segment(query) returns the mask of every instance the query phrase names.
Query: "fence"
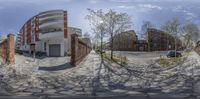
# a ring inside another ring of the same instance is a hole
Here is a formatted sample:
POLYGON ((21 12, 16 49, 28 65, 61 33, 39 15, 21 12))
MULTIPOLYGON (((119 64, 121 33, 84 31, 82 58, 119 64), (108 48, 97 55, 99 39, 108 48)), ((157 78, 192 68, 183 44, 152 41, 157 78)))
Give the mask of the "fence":
POLYGON ((77 34, 72 34, 71 37, 71 64, 75 66, 79 64, 83 58, 89 54, 92 49, 91 47, 80 39, 79 39, 77 34))
POLYGON ((14 35, 12 34, 8 34, 7 39, 3 40, 0 44, 0 57, 3 58, 4 61, 9 64, 13 64, 14 62, 14 35))

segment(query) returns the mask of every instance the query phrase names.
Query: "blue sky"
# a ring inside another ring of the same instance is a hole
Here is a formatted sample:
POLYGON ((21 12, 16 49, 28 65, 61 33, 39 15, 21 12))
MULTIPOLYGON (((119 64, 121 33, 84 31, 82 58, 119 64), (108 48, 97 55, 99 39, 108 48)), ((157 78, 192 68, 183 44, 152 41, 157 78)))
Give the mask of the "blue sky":
POLYGON ((146 20, 152 22, 155 26, 159 28, 161 24, 172 18, 178 18, 180 19, 182 23, 188 23, 192 22, 197 24, 200 25, 200 0, 0 0, 0 35, 4 35, 8 33, 17 33, 22 25, 30 18, 40 12, 48 10, 57 9, 63 9, 68 11, 69 22, 69 26, 78 27, 82 29, 83 33, 88 32, 92 34, 90 30, 90 26, 88 22, 85 18, 85 17, 88 13, 87 8, 96 9, 102 9, 105 11, 109 10, 107 9, 112 9, 116 11, 129 13, 128 14, 131 16, 133 25, 132 27, 135 31, 139 33, 142 22, 146 20))

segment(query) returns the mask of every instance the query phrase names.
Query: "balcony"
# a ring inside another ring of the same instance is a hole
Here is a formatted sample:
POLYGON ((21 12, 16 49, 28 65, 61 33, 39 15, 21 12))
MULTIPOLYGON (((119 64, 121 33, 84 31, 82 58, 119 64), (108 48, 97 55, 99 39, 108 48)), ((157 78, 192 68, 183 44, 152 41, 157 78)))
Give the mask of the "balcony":
POLYGON ((42 40, 56 39, 60 39, 64 38, 64 34, 63 31, 51 31, 53 32, 40 33, 39 35, 39 39, 42 40))
POLYGON ((48 16, 47 16, 40 18, 39 19, 40 22, 45 20, 52 19, 64 19, 64 15, 62 13, 60 14, 56 14, 48 16))
POLYGON ((52 10, 50 11, 46 11, 39 14, 39 17, 42 18, 48 16, 59 14, 63 13, 63 10, 52 10))
POLYGON ((39 28, 41 29, 47 27, 63 27, 64 23, 64 20, 62 19, 54 19, 52 20, 44 21, 39 24, 39 28))

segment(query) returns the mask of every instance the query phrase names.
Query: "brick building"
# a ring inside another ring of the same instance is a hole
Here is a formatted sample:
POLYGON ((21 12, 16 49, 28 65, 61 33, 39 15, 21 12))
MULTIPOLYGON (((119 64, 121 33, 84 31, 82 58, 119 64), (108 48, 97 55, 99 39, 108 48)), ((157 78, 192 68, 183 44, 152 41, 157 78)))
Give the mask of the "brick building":
MULTIPOLYGON (((138 40, 138 38, 136 34, 133 30, 129 31, 123 32, 114 36, 113 43, 113 49, 117 51, 159 51, 174 50, 175 48, 175 40, 173 36, 162 31, 157 29, 151 28, 147 30, 147 39, 145 40, 138 40)), ((177 38, 176 40, 177 50, 182 50, 182 44, 181 40, 177 38)))
POLYGON ((134 30, 130 30, 130 31, 123 32, 114 36, 113 39, 113 50, 124 51, 133 51, 135 49, 134 46, 134 41, 135 43, 138 39, 136 34, 134 30))
MULTIPOLYGON (((161 51, 170 50, 174 50, 175 48, 175 38, 171 35, 160 30, 152 28, 151 28, 147 30, 147 34, 148 50, 151 51, 161 51)), ((176 38, 176 44, 177 50, 182 50, 182 43, 180 39, 176 38)))

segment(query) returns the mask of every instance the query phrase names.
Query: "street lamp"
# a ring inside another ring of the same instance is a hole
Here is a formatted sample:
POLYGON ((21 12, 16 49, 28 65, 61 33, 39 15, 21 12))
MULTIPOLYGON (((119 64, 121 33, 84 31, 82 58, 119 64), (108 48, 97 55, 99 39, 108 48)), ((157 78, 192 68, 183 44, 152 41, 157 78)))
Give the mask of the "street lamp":
POLYGON ((35 43, 31 43, 33 44, 30 44, 31 54, 34 59, 34 63, 35 61, 35 43))
POLYGON ((101 59, 103 59, 103 54, 102 56, 103 52, 102 54, 103 44, 103 28, 102 24, 103 26, 103 21, 101 20, 99 21, 100 25, 100 29, 101 41, 101 59))

